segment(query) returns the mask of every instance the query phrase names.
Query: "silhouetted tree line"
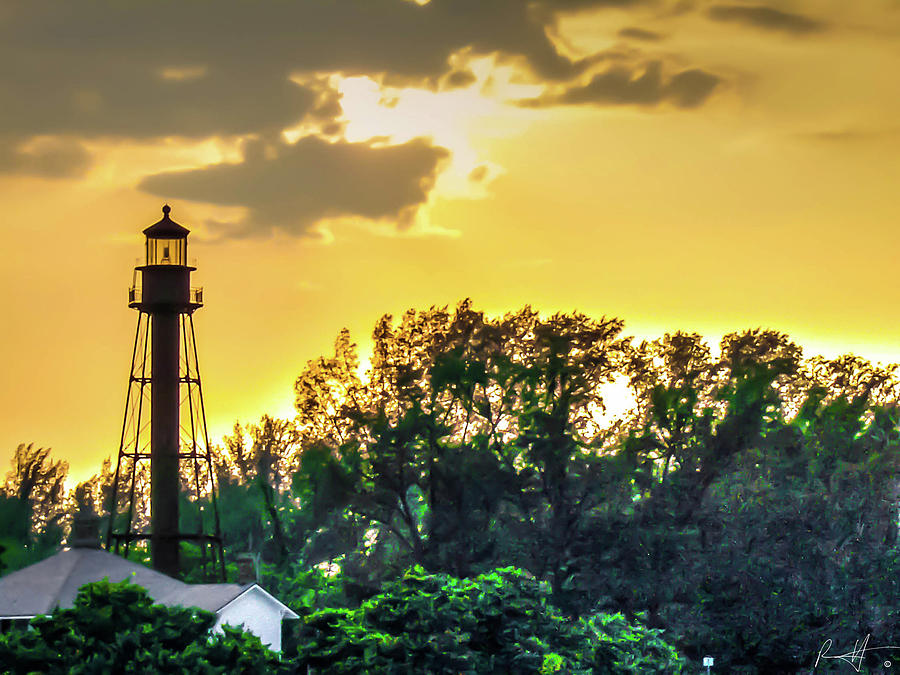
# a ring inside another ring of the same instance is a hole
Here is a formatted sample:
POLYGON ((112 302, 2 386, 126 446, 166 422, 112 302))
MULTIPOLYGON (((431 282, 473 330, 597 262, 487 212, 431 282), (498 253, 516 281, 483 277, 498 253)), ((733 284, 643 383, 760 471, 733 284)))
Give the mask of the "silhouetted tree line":
MULTIPOLYGON (((623 333, 623 321, 565 313, 546 318, 529 308, 497 318, 486 317, 465 300, 457 308, 407 312, 397 323, 387 315, 376 324, 372 358, 364 372, 347 330, 338 335, 333 356, 310 361, 295 383, 297 418, 237 426, 218 453, 219 503, 228 555, 250 551, 259 562, 263 583, 304 616, 340 606, 351 612, 411 567, 463 580, 511 566, 525 571, 546 587, 551 603, 573 620, 607 612, 658 630, 694 663, 710 653, 723 673, 807 672, 826 638, 843 651, 868 633, 886 643, 900 636, 898 606, 898 384, 895 371, 853 356, 803 359, 800 348, 778 331, 757 330, 725 335, 715 353, 699 335, 678 332, 638 344, 623 333), (615 416, 604 407, 612 390, 627 391, 633 405, 615 416)), ((54 520, 50 513, 32 518, 32 537, 54 520)), ((97 495, 105 488, 102 472, 82 490, 97 495)), ((5 500, 12 499, 16 478, 7 481, 5 500)))
POLYGON ((109 461, 104 462, 101 473, 70 491, 66 490, 68 463, 51 458, 51 449, 37 447, 33 444, 19 444, 12 459, 12 466, 0 488, 0 574, 32 564, 55 552, 71 524, 71 515, 83 501, 90 508, 98 507, 102 503, 100 493, 105 483, 109 483, 109 461), (99 493, 95 502, 91 495, 92 491, 99 493))

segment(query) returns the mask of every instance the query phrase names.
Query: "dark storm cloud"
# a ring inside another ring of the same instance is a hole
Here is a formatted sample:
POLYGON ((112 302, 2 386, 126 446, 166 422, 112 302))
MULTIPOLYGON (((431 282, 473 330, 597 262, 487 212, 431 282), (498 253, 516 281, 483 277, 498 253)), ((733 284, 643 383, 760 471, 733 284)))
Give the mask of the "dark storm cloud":
POLYGON ((283 128, 303 118, 316 98, 315 93, 288 80, 284 72, 279 78, 212 66, 208 74, 185 80, 166 79, 148 69, 133 69, 124 64, 106 64, 95 67, 85 64, 75 72, 57 71, 31 74, 45 85, 39 95, 30 97, 22 93, 4 98, 4 105, 0 107, 0 126, 7 132, 25 134, 77 134, 87 137, 126 137, 135 139, 166 136, 203 137, 252 133, 261 130, 283 128), (105 71, 102 77, 97 77, 96 70, 105 71))
POLYGON ((269 160, 261 142, 246 146, 244 162, 199 169, 158 174, 144 179, 139 187, 163 198, 176 198, 228 206, 244 206, 250 210, 247 219, 233 228, 232 235, 250 235, 280 231, 298 235, 309 234, 316 223, 324 218, 359 217, 370 219, 394 219, 401 225, 409 224, 416 211, 425 201, 442 162, 448 155, 447 151, 418 139, 396 146, 378 146, 366 143, 328 142, 312 136, 300 139, 295 145, 283 145, 274 149, 278 154, 269 160))
POLYGON ((201 136, 248 133, 268 128, 282 128, 304 118, 316 94, 287 80, 292 72, 336 72, 382 76, 395 83, 421 84, 449 73, 448 57, 459 49, 520 59, 541 79, 565 79, 582 72, 590 60, 572 61, 557 52, 547 33, 560 12, 636 4, 635 0, 491 0, 435 0, 424 7, 402 0, 359 0, 256 3, 232 0, 130 2, 49 0, 12 0, 0 19, 0 87, 0 129, 21 135, 63 133, 141 138, 170 135, 201 136))
POLYGON ((647 64, 642 74, 635 76, 635 72, 623 66, 614 66, 596 75, 585 85, 569 87, 560 92, 550 92, 536 98, 523 100, 518 102, 522 107, 545 107, 557 105, 620 105, 627 104, 653 106, 668 101, 679 107, 690 108, 698 106, 704 102, 721 80, 716 76, 698 69, 692 69, 679 72, 665 82, 662 73, 662 65, 658 60, 647 64))
POLYGON ((708 9, 708 16, 714 20, 740 23, 763 29, 782 31, 798 34, 805 34, 819 31, 825 28, 826 24, 821 21, 798 14, 786 12, 763 5, 716 5, 708 9))
POLYGON ((621 37, 630 38, 646 41, 660 41, 663 36, 658 33, 651 31, 635 27, 627 27, 618 31, 618 35, 621 37))
MULTIPOLYGON (((196 138, 251 136, 270 140, 299 123, 333 138, 342 132, 342 112, 338 93, 329 89, 327 74, 367 75, 387 83, 448 88, 470 85, 474 78, 463 63, 450 63, 452 54, 490 55, 516 64, 535 81, 563 88, 598 64, 602 54, 574 60, 558 53, 553 41, 562 13, 640 6, 644 0, 435 0, 423 6, 403 0, 308 0, 265 2, 238 0, 136 0, 128 3, 109 0, 4 0, 0 20, 0 170, 68 176, 83 174, 90 160, 77 141, 88 138, 143 140, 173 136, 196 138), (67 139, 24 153, 18 149, 38 137, 67 139)), ((397 215, 423 202, 443 150, 419 142, 396 152, 366 144, 328 143, 309 138, 293 148, 281 147, 277 160, 249 159, 243 164, 152 177, 141 185, 148 190, 166 186, 166 195, 247 206, 252 214, 248 227, 264 224, 304 233, 322 214, 397 215), (351 159, 362 166, 358 182, 349 182, 351 159), (296 193, 316 184, 318 194, 301 199, 296 193), (312 179, 318 166, 342 166, 312 179), (385 192, 382 208, 374 208, 379 190, 385 192), (229 189, 219 189, 213 180, 221 180, 229 189), (243 179, 254 185, 252 190, 239 184, 243 179), (268 183, 254 182, 265 173, 268 183)), ((612 92, 618 85, 630 90, 624 96, 650 102, 661 97, 686 107, 704 99, 702 80, 674 77, 666 84, 609 82, 608 102, 621 103, 612 92)), ((570 87, 567 97, 578 97, 577 87, 570 87)))
POLYGON ((451 87, 472 81, 464 69, 451 69, 448 58, 460 50, 518 60, 540 80, 566 81, 595 63, 591 57, 574 61, 560 54, 550 38, 562 13, 644 5, 644 0, 434 0, 423 7, 404 0, 364 0, 269 2, 234 0, 163 0, 135 2, 48 0, 8 0, 0 19, 0 88, 4 104, 0 109, 0 128, 20 135, 62 133, 140 138, 169 135, 192 136, 239 134, 286 126, 302 119, 318 93, 288 81, 291 73, 322 73, 365 74, 396 83, 420 85, 446 78, 451 87))

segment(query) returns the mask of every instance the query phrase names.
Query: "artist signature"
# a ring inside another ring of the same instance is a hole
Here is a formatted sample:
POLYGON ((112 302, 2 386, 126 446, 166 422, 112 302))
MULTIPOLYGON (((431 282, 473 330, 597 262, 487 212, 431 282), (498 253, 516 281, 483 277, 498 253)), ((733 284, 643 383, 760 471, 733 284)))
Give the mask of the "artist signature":
MULTIPOLYGON (((814 667, 817 667, 821 659, 835 659, 843 661, 849 664, 857 673, 860 672, 866 653, 881 650, 900 650, 900 646, 892 646, 868 647, 870 636, 868 633, 861 642, 857 640, 852 650, 846 653, 838 655, 828 655, 833 643, 830 638, 824 642, 818 653, 814 667)), ((887 668, 891 668, 891 662, 887 659, 883 664, 887 668)))

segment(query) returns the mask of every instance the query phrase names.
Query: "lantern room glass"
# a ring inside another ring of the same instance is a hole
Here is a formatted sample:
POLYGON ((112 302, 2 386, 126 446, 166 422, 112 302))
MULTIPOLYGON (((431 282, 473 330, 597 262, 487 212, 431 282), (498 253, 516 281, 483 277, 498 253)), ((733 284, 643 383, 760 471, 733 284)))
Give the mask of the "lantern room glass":
POLYGON ((186 238, 147 238, 147 265, 173 265, 186 266, 186 238))

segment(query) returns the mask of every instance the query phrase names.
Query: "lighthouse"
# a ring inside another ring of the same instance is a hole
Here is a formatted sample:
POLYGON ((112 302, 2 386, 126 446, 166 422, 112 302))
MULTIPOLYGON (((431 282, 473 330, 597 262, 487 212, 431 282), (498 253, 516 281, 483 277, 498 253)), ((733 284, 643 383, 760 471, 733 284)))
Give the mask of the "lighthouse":
POLYGON ((182 558, 182 542, 192 542, 191 570, 201 565, 207 578, 212 570, 224 578, 224 564, 212 464, 207 433, 192 314, 202 307, 202 289, 191 285, 191 274, 197 268, 187 265, 187 238, 190 231, 170 218, 171 208, 165 204, 162 219, 142 231, 145 237, 145 263, 135 268, 128 306, 139 311, 119 451, 110 503, 107 548, 127 556, 135 543, 148 544, 153 568, 176 578, 185 571, 182 558))

